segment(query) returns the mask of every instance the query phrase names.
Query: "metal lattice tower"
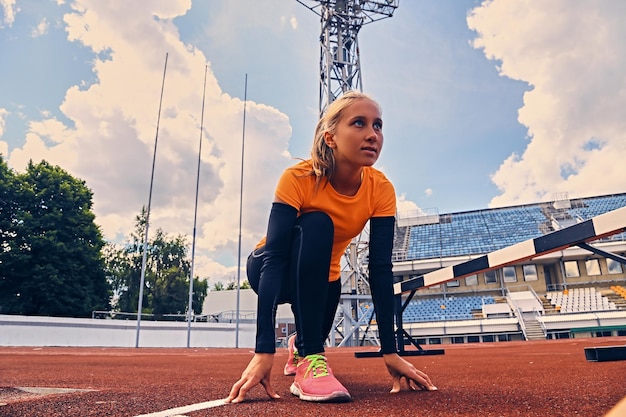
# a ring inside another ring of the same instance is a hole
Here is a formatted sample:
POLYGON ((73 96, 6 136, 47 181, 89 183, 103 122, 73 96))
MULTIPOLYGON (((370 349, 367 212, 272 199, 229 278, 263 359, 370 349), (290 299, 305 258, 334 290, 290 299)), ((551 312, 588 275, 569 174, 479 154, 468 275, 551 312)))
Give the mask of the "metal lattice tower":
MULTIPOLYGON (((319 115, 323 115, 329 105, 342 94, 350 90, 362 90, 360 59, 358 43, 358 33, 363 25, 391 17, 398 6, 400 0, 296 0, 321 17, 319 96, 319 115)), ((359 346, 367 339, 368 343, 379 344, 376 334, 369 331, 368 319, 369 315, 362 312, 363 301, 370 300, 370 293, 368 275, 369 234, 366 229, 361 235, 354 239, 345 252, 346 266, 342 272, 342 294, 329 340, 331 346, 335 346, 337 339, 341 340, 338 346, 359 346), (349 293, 344 292, 347 287, 349 293)))
POLYGON ((362 84, 358 40, 357 34, 363 25, 386 18, 391 17, 398 6, 399 0, 296 0, 317 14, 321 19, 320 50, 320 84, 319 107, 320 115, 324 113, 329 104, 342 94, 349 90, 362 90, 362 84))

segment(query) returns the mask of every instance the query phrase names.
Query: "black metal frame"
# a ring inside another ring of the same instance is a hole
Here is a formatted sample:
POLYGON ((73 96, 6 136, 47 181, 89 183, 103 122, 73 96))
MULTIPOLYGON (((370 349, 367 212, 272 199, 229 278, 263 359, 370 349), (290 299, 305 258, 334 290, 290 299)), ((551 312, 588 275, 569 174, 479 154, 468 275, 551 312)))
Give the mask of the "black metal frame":
MULTIPOLYGON (((403 327, 403 321, 402 316, 404 311, 415 294, 418 289, 413 289, 403 304, 402 301, 402 295, 395 295, 395 301, 394 312, 396 323, 396 345, 399 356, 413 356, 436 355, 440 355, 446 352, 442 349, 424 349, 403 327), (405 350, 405 342, 406 338, 417 350, 405 350)), ((382 353, 378 352, 355 352, 355 357, 360 358, 382 357, 382 353)), ((372 318, 370 317, 368 328, 371 323, 372 318)))

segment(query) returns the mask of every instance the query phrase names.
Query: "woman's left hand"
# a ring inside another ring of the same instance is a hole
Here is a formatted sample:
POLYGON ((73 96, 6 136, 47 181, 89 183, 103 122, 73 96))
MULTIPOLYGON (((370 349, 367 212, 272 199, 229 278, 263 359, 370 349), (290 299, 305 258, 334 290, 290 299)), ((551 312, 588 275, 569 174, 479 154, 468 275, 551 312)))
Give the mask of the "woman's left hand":
POLYGON ((433 384, 428 376, 423 372, 416 369, 412 364, 401 357, 396 353, 392 354, 384 354, 383 357, 388 371, 393 379, 393 385, 390 393, 398 393, 401 389, 401 381, 403 377, 406 379, 409 389, 414 390, 421 389, 423 390, 434 391, 438 388, 433 384))

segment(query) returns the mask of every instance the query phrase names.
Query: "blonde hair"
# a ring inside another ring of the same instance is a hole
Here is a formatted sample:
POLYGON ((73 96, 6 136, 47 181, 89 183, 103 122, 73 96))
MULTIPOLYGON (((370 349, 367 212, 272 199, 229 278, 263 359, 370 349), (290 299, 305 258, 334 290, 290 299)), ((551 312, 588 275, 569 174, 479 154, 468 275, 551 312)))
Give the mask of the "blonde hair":
POLYGON ((335 160, 332 148, 329 147, 324 138, 326 132, 333 134, 336 132, 338 122, 341 120, 345 109, 358 100, 369 100, 380 108, 377 102, 368 95, 364 93, 354 90, 350 90, 333 101, 328 107, 326 111, 320 118, 316 126, 311 153, 312 165, 310 175, 315 175, 317 186, 325 177, 329 183, 335 173, 335 160))

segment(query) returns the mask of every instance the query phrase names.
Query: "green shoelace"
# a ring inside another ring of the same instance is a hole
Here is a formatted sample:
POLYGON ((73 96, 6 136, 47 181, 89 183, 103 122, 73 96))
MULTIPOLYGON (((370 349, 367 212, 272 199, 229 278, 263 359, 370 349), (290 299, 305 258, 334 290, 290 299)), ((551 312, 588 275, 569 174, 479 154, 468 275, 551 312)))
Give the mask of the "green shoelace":
POLYGON ((304 358, 310 362, 305 373, 305 378, 309 372, 313 372, 312 377, 315 378, 321 377, 329 375, 328 368, 325 356, 317 354, 308 355, 304 358))

